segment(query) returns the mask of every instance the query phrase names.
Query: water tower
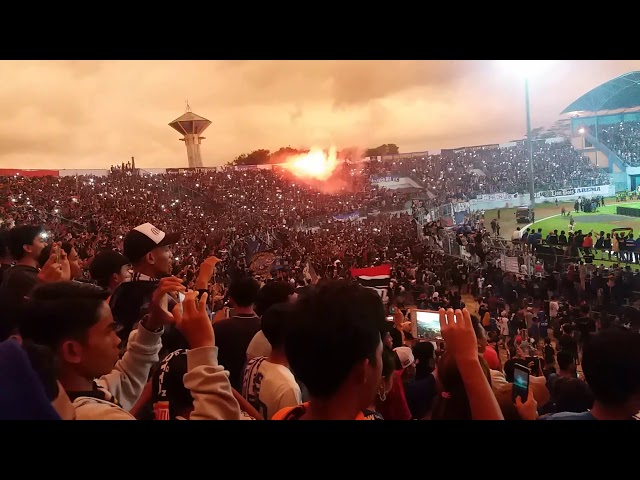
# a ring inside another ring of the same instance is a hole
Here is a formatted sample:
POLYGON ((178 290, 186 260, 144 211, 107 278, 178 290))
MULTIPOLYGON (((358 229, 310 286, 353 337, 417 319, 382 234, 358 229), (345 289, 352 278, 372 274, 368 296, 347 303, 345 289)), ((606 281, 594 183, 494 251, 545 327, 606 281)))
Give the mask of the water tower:
POLYGON ((206 138, 200 136, 212 122, 192 112, 187 101, 187 112, 170 123, 169 125, 184 136, 180 141, 184 141, 187 149, 188 165, 190 168, 203 166, 201 157, 200 148, 201 141, 206 138))

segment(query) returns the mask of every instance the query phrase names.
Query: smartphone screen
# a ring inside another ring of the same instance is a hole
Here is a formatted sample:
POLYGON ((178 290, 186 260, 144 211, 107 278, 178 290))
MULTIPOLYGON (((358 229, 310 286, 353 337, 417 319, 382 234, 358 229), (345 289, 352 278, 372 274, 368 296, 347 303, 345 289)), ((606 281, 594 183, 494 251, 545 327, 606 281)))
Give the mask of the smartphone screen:
POLYGON ((416 310, 415 315, 417 334, 418 338, 433 338, 440 335, 440 326, 439 313, 430 311, 416 310))
POLYGON ((515 364, 514 369, 514 377, 512 389, 512 398, 515 404, 516 397, 520 397, 522 402, 525 403, 528 397, 530 372, 528 368, 518 364, 515 364))
POLYGON ((185 294, 181 292, 178 292, 178 294, 179 302, 181 303, 183 302, 185 298, 185 294))

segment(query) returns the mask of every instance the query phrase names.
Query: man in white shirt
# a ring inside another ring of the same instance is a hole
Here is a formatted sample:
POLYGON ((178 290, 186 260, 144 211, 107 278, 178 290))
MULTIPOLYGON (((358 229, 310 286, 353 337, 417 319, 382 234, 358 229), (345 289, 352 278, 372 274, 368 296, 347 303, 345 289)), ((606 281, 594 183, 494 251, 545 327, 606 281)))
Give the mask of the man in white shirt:
POLYGON ((270 307, 262 316, 262 331, 271 346, 271 353, 267 356, 262 356, 253 358, 247 362, 244 372, 242 390, 243 397, 266 419, 270 419, 277 412, 286 407, 296 406, 302 402, 301 390, 290 370, 284 347, 286 328, 291 318, 291 304, 281 303, 270 307))
POLYGON ((521 235, 522 233, 520 229, 520 227, 517 227, 515 231, 512 234, 511 240, 515 243, 519 243, 521 239, 521 235))
POLYGON ((557 324, 557 320, 559 309, 559 304, 556 297, 552 295, 551 300, 549 303, 549 307, 550 327, 552 328, 556 328, 557 324))

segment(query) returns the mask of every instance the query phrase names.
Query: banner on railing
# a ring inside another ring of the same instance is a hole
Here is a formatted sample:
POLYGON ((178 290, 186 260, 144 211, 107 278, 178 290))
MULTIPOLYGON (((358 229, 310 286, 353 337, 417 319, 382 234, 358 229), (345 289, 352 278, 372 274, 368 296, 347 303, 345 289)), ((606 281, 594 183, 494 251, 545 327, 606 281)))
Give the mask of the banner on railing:
POLYGON ((350 221, 354 221, 359 219, 361 214, 357 211, 349 213, 343 214, 342 214, 332 217, 337 221, 343 222, 350 221))
POLYGON ((492 194, 482 194, 477 196, 477 200, 490 201, 507 201, 512 200, 518 198, 518 193, 513 194, 505 193, 494 193, 492 194))
POLYGON ((167 168, 166 171, 167 174, 186 174, 216 172, 218 167, 186 167, 184 168, 167 168))
POLYGON ((501 259, 502 267, 503 271, 516 274, 520 273, 519 262, 518 257, 507 256, 505 255, 501 255, 501 259))
POLYGON ((591 194, 596 194, 609 195, 610 191, 610 185, 601 185, 597 186, 593 186, 572 188, 568 188, 538 192, 535 194, 535 198, 550 198, 566 196, 572 196, 590 193, 591 194))
POLYGON ((470 202, 460 202, 456 203, 452 203, 452 208, 454 213, 464 212, 468 212, 470 209, 470 202))
POLYGON ((371 182, 372 184, 385 183, 396 182, 400 182, 400 176, 388 176, 384 177, 371 177, 371 182))

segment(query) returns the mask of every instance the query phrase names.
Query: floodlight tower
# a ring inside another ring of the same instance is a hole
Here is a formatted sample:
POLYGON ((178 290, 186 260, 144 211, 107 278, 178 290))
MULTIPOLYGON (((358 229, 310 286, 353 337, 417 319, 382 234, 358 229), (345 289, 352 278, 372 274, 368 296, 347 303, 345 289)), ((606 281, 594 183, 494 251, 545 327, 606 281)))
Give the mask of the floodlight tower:
POLYGON ((201 142, 205 137, 200 136, 212 122, 191 112, 190 106, 187 101, 187 112, 168 124, 170 126, 184 136, 180 141, 184 141, 187 149, 188 163, 190 168, 203 166, 200 149, 201 142))
POLYGON ((531 211, 534 212, 535 206, 534 165, 533 167, 533 140, 531 130, 529 91, 529 79, 533 76, 541 74, 557 61, 553 60, 503 60, 499 61, 502 66, 521 76, 524 80, 525 94, 525 110, 526 118, 527 140, 526 144, 528 152, 529 166, 529 182, 530 204, 531 211))

